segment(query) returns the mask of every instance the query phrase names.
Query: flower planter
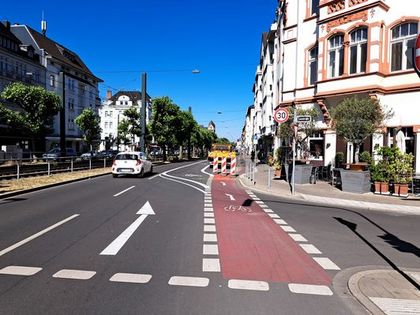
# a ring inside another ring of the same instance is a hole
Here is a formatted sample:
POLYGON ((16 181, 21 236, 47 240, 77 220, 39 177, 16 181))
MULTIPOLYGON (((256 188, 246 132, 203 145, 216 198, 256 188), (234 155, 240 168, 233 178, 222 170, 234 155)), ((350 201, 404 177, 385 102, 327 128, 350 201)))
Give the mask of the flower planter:
POLYGON ((397 193, 400 196, 408 196, 408 184, 394 184, 395 186, 394 190, 396 195, 397 193))
POLYGON ((375 191, 373 191, 377 194, 380 194, 381 192, 381 182, 375 181, 374 183, 374 187, 375 191))
POLYGON ((365 193, 370 192, 371 184, 370 171, 362 171, 344 170, 340 170, 342 187, 342 191, 356 193, 365 193))
POLYGON ((388 182, 382 182, 380 183, 381 189, 380 188, 381 194, 389 195, 390 194, 389 191, 389 186, 388 182))

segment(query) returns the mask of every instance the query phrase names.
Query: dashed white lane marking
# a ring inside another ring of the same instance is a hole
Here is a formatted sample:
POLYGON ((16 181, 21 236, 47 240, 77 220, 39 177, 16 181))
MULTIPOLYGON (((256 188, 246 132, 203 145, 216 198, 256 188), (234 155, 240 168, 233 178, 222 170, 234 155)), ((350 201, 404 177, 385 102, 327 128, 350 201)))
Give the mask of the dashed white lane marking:
POLYGON ((254 195, 255 196, 250 196, 252 197, 254 201, 261 201, 261 199, 257 197, 254 195))
POLYGON ((109 280, 112 282, 134 283, 139 283, 144 284, 148 283, 151 279, 152 275, 147 274, 143 274, 123 273, 115 273, 109 280))
POLYGON ((322 257, 313 257, 314 260, 322 267, 327 270, 340 270, 340 268, 333 262, 328 258, 322 257))
POLYGON ((205 203, 204 206, 205 208, 209 207, 213 207, 213 204, 211 203, 205 203))
POLYGON ((203 242, 217 242, 217 234, 213 234, 205 233, 203 236, 203 242))
POLYGON ((404 314, 409 315, 420 314, 420 300, 397 299, 387 298, 369 297, 385 314, 394 315, 402 315, 404 314))
POLYGON ((117 197, 130 190, 134 188, 136 186, 132 186, 112 196, 117 197))
MULTIPOLYGON (((264 202, 262 201, 254 201, 259 205, 264 204, 264 202)), ((255 200, 255 199, 254 198, 254 200, 255 200)))
POLYGON ((288 283, 289 290, 294 293, 302 294, 323 295, 325 295, 330 296, 334 294, 328 286, 318 285, 297 284, 290 283, 289 285, 288 283))
POLYGON ((268 214, 271 218, 275 218, 280 219, 280 218, 277 214, 271 213, 268 214))
POLYGON ((221 271, 220 264, 220 260, 217 258, 203 258, 203 267, 202 265, 203 272, 219 272, 221 271))
POLYGON ((219 253, 218 249, 218 245, 216 244, 204 244, 203 247, 203 255, 218 255, 219 253))
POLYGON ((264 208, 263 211, 267 213, 274 213, 274 211, 268 208, 264 208))
POLYGON ((87 280, 92 278, 96 273, 95 271, 74 270, 68 269, 64 269, 59 271, 52 276, 55 278, 72 279, 83 280, 87 280))
POLYGON ((300 234, 295 234, 289 233, 289 235, 294 241, 299 242, 307 242, 307 239, 305 238, 300 234))
POLYGON ((204 224, 215 224, 215 219, 213 218, 205 218, 204 220, 204 224))
POLYGON ((286 232, 296 232, 296 230, 289 226, 285 226, 281 225, 279 226, 286 232))
POLYGON ((287 222, 281 219, 274 219, 274 222, 280 225, 287 225, 287 222))
POLYGON ((259 206, 263 209, 266 209, 270 207, 266 206, 268 205, 262 204, 259 206))
POLYGON ((204 232, 216 232, 216 226, 214 225, 204 225, 204 232))
POLYGON ((205 207, 204 210, 206 212, 213 212, 213 208, 211 207, 205 207))
POLYGON ((21 241, 5 249, 0 251, 0 256, 1 256, 25 244, 52 230, 65 223, 79 216, 79 214, 75 214, 61 221, 56 223, 45 229, 21 241))
POLYGON ((261 291, 267 291, 269 290, 269 286, 267 282, 261 281, 243 280, 239 280, 233 279, 228 281, 228 287, 232 289, 248 290, 261 291))
POLYGON ((208 278, 196 277, 174 276, 172 277, 171 277, 168 283, 169 285, 178 286, 183 286, 202 287, 207 287, 209 283, 209 279, 208 278))
POLYGON ((2 269, 0 269, 0 274, 10 275, 29 276, 35 275, 37 273, 43 269, 39 267, 15 266, 9 266, 2 269))
POLYGON ((210 218, 214 218, 214 213, 209 212, 205 212, 207 213, 204 213, 204 217, 210 218))
POLYGON ((311 244, 299 244, 306 253, 311 254, 322 254, 322 252, 313 245, 311 244))

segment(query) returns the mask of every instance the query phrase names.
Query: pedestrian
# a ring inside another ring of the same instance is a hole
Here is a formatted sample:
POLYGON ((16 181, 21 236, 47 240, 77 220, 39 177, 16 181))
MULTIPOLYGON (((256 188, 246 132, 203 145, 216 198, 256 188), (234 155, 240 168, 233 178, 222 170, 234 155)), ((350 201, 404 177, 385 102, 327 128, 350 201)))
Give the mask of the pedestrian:
POLYGON ((255 152, 253 149, 251 152, 251 161, 254 162, 255 158, 255 152))

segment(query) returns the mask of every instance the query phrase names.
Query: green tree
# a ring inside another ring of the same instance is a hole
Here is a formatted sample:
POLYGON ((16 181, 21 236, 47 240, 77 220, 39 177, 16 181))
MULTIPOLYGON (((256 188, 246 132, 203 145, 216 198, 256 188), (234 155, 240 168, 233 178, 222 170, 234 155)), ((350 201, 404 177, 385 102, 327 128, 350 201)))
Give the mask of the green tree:
POLYGON ((52 131, 53 118, 61 109, 61 102, 59 97, 55 93, 47 92, 43 87, 25 85, 21 83, 12 83, 5 88, 1 94, 1 97, 8 106, 0 102, 0 120, 6 124, 10 128, 21 131, 21 133, 27 136, 32 136, 32 150, 35 152, 36 140, 42 140, 42 143, 45 143, 45 136, 52 131))
POLYGON ((131 142, 130 134, 129 129, 129 124, 128 120, 123 119, 123 120, 119 122, 119 124, 117 128, 118 135, 117 136, 117 145, 119 149, 119 145, 122 144, 125 146, 130 144, 131 142))
POLYGON ((137 109, 138 108, 133 107, 126 109, 123 114, 126 118, 125 120, 128 126, 128 132, 130 136, 131 143, 134 147, 135 143, 135 136, 140 137, 141 135, 141 128, 140 121, 141 115, 137 109))
POLYGON ((377 130, 377 129, 382 127, 384 122, 392 116, 392 112, 382 108, 378 100, 366 97, 364 98, 359 98, 353 95, 353 97, 345 99, 332 110, 333 126, 336 129, 337 135, 343 137, 346 141, 354 143, 355 149, 355 161, 359 162, 359 153, 361 144, 377 130))
POLYGON ((153 99, 152 104, 152 120, 149 126, 150 131, 154 137, 156 143, 162 147, 163 151, 163 159, 166 160, 166 148, 173 145, 177 143, 176 135, 180 128, 182 128, 180 116, 180 109, 168 96, 153 99))
POLYGON ((190 111, 181 111, 178 116, 179 120, 180 128, 177 129, 176 134, 177 143, 182 146, 187 145, 188 159, 191 159, 191 140, 194 129, 196 125, 198 125, 190 111))
POLYGON ((75 120, 76 123, 84 134, 84 139, 89 148, 90 151, 92 151, 92 147, 95 141, 100 140, 100 135, 101 131, 100 124, 100 119, 96 113, 90 108, 85 108, 83 111, 75 120))

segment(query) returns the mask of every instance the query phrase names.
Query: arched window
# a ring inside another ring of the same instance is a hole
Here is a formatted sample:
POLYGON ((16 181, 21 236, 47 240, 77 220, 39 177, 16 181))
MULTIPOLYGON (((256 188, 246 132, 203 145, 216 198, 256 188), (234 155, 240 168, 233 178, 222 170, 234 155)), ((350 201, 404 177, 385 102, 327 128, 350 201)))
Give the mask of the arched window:
POLYGON ((318 47, 316 46, 308 51, 308 73, 309 85, 313 85, 315 84, 317 80, 317 76, 318 68, 317 66, 318 62, 318 47))
POLYGON ((344 66, 344 50, 343 45, 344 35, 336 35, 329 39, 329 46, 328 50, 329 54, 329 69, 328 73, 331 78, 340 76, 343 74, 344 66))
POLYGON ((391 46, 391 71, 396 71, 409 69, 413 69, 413 51, 418 30, 418 23, 405 23, 397 26, 392 29, 391 46))
POLYGON ((367 28, 361 28, 354 31, 350 34, 350 74, 366 72, 367 52, 367 28))

